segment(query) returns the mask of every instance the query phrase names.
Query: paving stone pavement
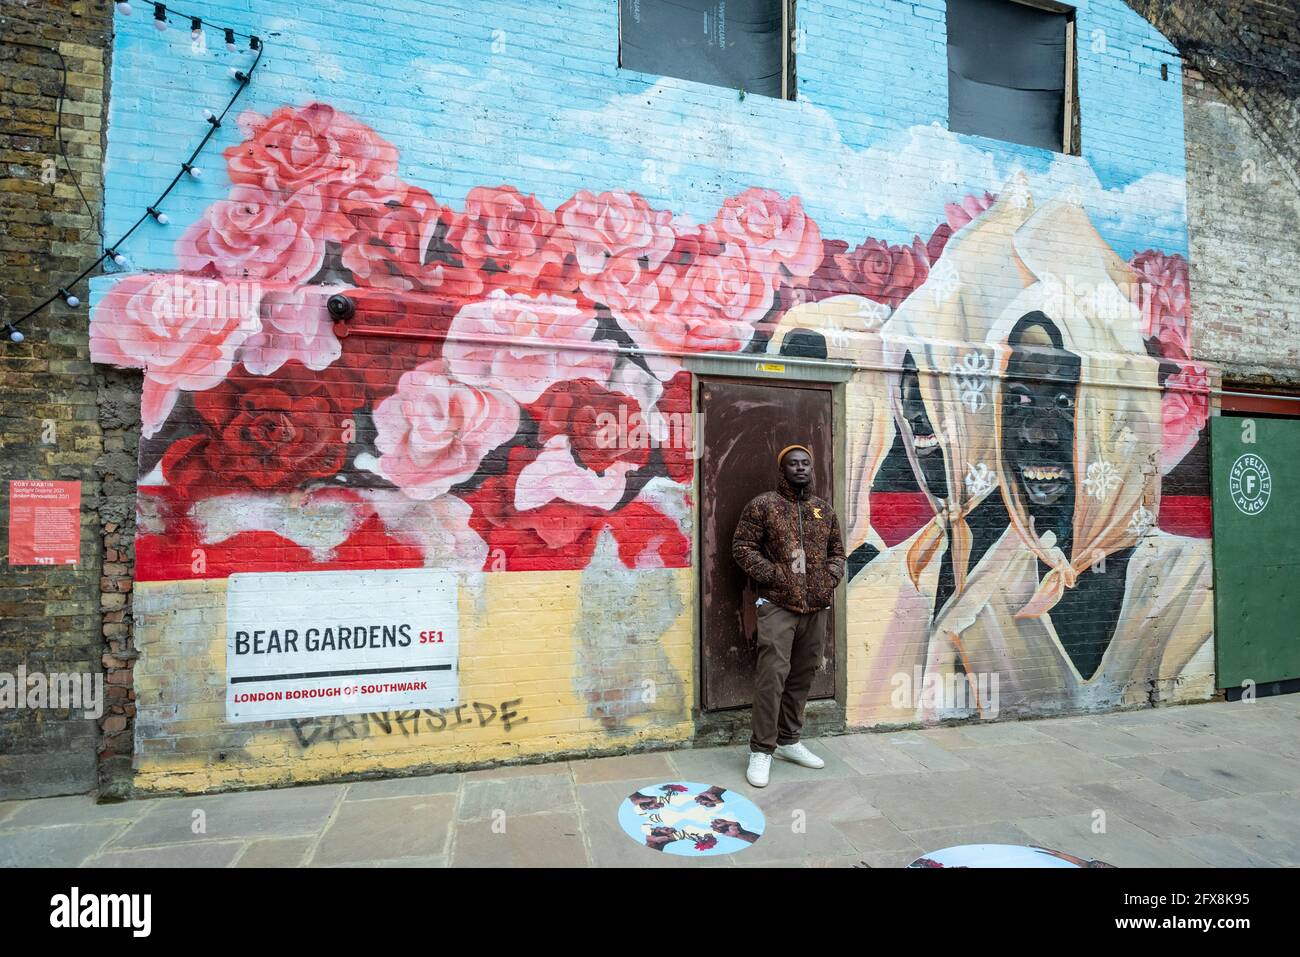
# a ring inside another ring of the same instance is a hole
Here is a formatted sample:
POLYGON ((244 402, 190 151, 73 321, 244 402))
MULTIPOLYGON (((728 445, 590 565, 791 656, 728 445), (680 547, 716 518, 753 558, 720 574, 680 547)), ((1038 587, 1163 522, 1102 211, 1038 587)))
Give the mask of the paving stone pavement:
POLYGON ((963 843, 1034 843, 1123 867, 1300 866, 1300 693, 1243 703, 1225 702, 1092 716, 847 735, 808 740, 828 764, 819 772, 776 761, 768 789, 753 789, 744 780, 745 747, 689 749, 398 779, 102 804, 87 795, 0 803, 0 866, 398 867, 615 866, 640 867, 903 866, 923 852, 963 843), (640 847, 617 825, 618 806, 633 790, 675 780, 717 784, 750 797, 766 814, 765 834, 753 845, 730 855, 688 859, 640 847))

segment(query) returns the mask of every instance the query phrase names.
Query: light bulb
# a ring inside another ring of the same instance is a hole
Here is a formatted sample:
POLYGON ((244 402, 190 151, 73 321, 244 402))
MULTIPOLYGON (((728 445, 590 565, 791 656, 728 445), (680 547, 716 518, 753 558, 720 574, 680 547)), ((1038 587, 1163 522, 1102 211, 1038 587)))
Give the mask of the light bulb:
POLYGON ((127 261, 125 256, 119 252, 113 249, 108 250, 108 255, 117 266, 125 266, 127 261))
POLYGON ((160 31, 165 31, 167 27, 166 12, 165 4, 157 3, 154 6, 154 27, 160 31))
POLYGON ((229 75, 234 79, 242 83, 247 82, 248 78, 246 74, 235 67, 230 67, 228 71, 229 75))
POLYGON ((63 297, 67 305, 72 308, 78 308, 80 305, 80 298, 64 289, 60 288, 59 292, 63 297))
POLYGON ((115 4, 115 5, 118 12, 125 16, 129 16, 132 14, 133 10, 129 2, 125 2, 125 0, 121 0, 115 4))
POLYGON ((224 28, 224 37, 226 49, 231 53, 238 52, 233 29, 229 28, 224 28))
POLYGON ((190 166, 187 170, 188 174, 193 178, 197 180, 202 178, 202 172, 201 168, 190 166))
POLYGON ((164 213, 159 212, 156 217, 157 221, 162 225, 167 225, 170 221, 168 216, 164 213))
POLYGON ((191 32, 192 40, 196 42, 200 41, 202 38, 202 22, 200 18, 192 17, 191 20, 191 32))
POLYGON ((16 343, 21 343, 25 338, 22 332, 21 332, 12 326, 8 326, 10 340, 16 343))

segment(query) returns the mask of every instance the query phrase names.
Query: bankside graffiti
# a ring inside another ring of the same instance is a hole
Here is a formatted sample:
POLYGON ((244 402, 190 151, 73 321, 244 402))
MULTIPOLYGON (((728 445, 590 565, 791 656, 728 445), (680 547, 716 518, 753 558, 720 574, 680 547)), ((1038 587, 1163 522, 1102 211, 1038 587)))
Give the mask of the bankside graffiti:
MULTIPOLYGON (((1001 711, 1104 707, 1162 695, 1200 674, 1210 648, 1204 446, 1210 372, 1192 359, 1186 260, 1152 249, 1122 261, 1097 232, 1077 195, 1032 196, 1022 175, 957 202, 906 245, 826 238, 797 197, 754 186, 728 198, 702 226, 627 191, 578 192, 552 210, 515 186, 473 187, 458 210, 398 176, 398 150, 365 124, 320 102, 240 117, 245 139, 225 152, 231 189, 176 240, 179 273, 126 275, 97 304, 90 333, 95 361, 144 369, 137 573, 142 581, 227 577, 234 572, 417 568, 495 572, 592 570, 591 581, 641 593, 610 561, 636 573, 690 565, 693 467, 692 382, 682 363, 690 354, 747 352, 852 360, 847 429, 851 716, 869 721, 991 714, 977 692, 959 707, 890 706, 891 677, 998 674, 1001 711), (324 301, 341 291, 358 303, 356 319, 335 326, 324 301)), ((625 679, 650 659, 674 711, 685 707, 676 673, 652 653, 622 658, 604 604, 592 603, 573 635, 583 664, 574 686, 609 730, 656 705, 627 693, 625 679)))
POLYGON ((298 745, 305 750, 322 743, 364 739, 374 735, 391 735, 418 736, 422 733, 432 734, 465 726, 482 728, 494 724, 507 733, 529 719, 517 710, 523 699, 513 699, 496 705, 479 702, 466 703, 453 708, 368 713, 360 715, 338 715, 300 719, 289 719, 286 723, 294 732, 298 745))

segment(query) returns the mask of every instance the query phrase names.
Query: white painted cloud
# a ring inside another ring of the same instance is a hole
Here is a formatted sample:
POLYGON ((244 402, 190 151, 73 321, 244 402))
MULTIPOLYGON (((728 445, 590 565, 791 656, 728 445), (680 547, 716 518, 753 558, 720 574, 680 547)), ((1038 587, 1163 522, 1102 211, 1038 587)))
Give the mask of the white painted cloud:
MULTIPOLYGON (((667 77, 643 92, 612 96, 600 110, 572 109, 561 111, 560 122, 582 129, 609 156, 639 151, 645 157, 643 183, 627 185, 682 210, 683 200, 700 199, 715 205, 736 189, 734 183, 699 176, 702 170, 725 171, 747 183, 798 194, 828 237, 859 241, 867 235, 904 243, 916 232, 924 236, 944 219, 944 205, 968 193, 995 192, 1019 169, 1027 174, 1036 202, 1075 188, 1100 231, 1123 254, 1150 246, 1177 251, 1186 249, 1184 184, 1174 176, 1155 172, 1117 189, 1106 189, 1083 157, 1057 156, 1045 164, 1040 154, 984 149, 935 124, 882 133, 879 140, 861 149, 846 142, 832 113, 806 102, 782 103, 780 118, 760 115, 774 108, 768 104, 723 113, 701 105, 697 88, 667 77)), ((708 209, 686 209, 698 216, 708 216, 708 209)))

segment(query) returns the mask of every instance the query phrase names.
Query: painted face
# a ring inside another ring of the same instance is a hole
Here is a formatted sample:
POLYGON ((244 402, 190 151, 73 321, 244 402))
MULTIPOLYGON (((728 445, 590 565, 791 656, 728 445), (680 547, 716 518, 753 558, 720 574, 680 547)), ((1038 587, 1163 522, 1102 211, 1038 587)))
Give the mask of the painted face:
POLYGON ((1052 529, 1061 548, 1067 551, 1072 529, 1075 489, 1073 469, 1075 414, 1080 368, 1079 358, 1064 349, 1056 324, 1041 312, 1032 312, 1021 318, 1007 341, 1013 350, 1007 369, 1002 410, 1003 457, 1007 475, 1020 485, 1037 533, 1052 529))
POLYGON ((922 470, 922 476, 929 490, 936 498, 945 499, 948 495, 944 460, 937 435, 925 408, 920 387, 919 375, 912 355, 908 351, 903 362, 903 373, 900 384, 900 396, 903 414, 910 429, 913 449, 922 470))
POLYGON ((796 489, 805 488, 811 483, 812 475, 812 460, 806 452, 796 449, 786 454, 782 461, 782 471, 789 484, 796 489))

